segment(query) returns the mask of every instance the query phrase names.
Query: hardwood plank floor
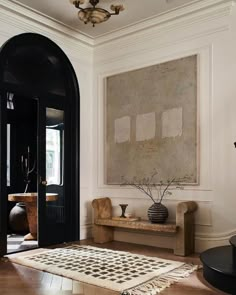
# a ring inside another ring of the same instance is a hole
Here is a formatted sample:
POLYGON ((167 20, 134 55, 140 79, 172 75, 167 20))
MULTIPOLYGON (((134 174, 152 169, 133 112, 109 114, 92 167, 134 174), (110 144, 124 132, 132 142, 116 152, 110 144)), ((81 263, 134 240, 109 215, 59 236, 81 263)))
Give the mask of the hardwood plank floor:
MULTIPOLYGON (((85 284, 58 276, 9 262, 0 261, 0 294, 3 295, 82 295, 119 295, 119 293, 91 285, 85 284)), ((103 244, 104 245, 95 244, 90 240, 86 240, 77 243, 84 245, 92 245, 103 248, 107 248, 115 250, 121 250, 151 256, 157 256, 162 258, 176 260, 190 263, 201 264, 198 255, 194 255, 187 257, 181 257, 173 255, 172 250, 161 249, 153 247, 119 242, 114 242, 103 244)), ((200 270, 190 275, 188 278, 184 279, 161 292, 162 295, 203 295, 226 294, 215 289, 208 284, 203 278, 201 269, 200 270)), ((23 252, 16 255, 24 255, 40 251, 38 250, 32 250, 34 251, 23 252)))

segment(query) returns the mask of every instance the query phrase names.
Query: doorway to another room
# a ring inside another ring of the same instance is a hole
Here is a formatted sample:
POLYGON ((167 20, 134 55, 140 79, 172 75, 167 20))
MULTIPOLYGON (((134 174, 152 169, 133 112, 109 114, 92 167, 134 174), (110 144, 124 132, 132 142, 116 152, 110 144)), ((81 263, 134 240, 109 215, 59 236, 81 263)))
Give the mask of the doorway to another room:
MULTIPOLYGON (((29 212, 30 205, 26 203, 30 201, 30 196, 26 197, 29 192, 37 192, 37 118, 37 101, 14 93, 8 92, 7 95, 7 202, 7 214, 8 218, 7 235, 7 254, 8 253, 34 248, 38 246, 37 237, 30 236, 29 221, 30 217, 27 213, 26 206, 29 206, 28 210, 29 212)), ((37 226, 37 216, 35 215, 36 219, 35 224, 30 226, 37 226)), ((34 201, 32 196, 31 201, 34 201)), ((37 204, 35 203, 36 208, 37 210, 37 204)))
POLYGON ((36 34, 27 33, 11 38, 0 51, 0 165, 0 256, 39 247, 77 240, 79 239, 79 92, 77 80, 73 69, 68 59, 58 46, 46 37, 36 34))

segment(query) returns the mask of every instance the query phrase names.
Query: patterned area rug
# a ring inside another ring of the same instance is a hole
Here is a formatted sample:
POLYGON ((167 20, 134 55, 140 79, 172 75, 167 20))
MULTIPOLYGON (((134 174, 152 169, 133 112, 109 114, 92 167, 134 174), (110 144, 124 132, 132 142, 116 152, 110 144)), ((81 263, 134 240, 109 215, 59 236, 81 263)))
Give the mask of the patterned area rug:
POLYGON ((153 257, 144 256, 121 251, 116 251, 88 246, 71 245, 72 246, 50 250, 38 254, 28 255, 21 257, 8 257, 11 261, 40 270, 66 277, 86 283, 113 290, 118 291, 123 295, 151 295, 156 294, 180 279, 186 277, 192 272, 197 269, 196 265, 187 264, 170 260, 153 257))

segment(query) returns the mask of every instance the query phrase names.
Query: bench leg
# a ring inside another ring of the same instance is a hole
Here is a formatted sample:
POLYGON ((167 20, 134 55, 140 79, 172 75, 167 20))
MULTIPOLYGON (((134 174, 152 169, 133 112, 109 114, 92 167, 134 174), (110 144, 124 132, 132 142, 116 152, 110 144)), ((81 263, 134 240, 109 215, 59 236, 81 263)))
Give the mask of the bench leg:
POLYGON ((176 234, 176 243, 175 247, 174 252, 175 255, 184 256, 194 253, 194 217, 192 213, 188 213, 190 214, 185 214, 184 219, 176 234))
POLYGON ((97 243, 104 243, 108 242, 113 241, 113 227, 109 227, 100 225, 94 225, 93 228, 93 232, 94 242, 97 243))

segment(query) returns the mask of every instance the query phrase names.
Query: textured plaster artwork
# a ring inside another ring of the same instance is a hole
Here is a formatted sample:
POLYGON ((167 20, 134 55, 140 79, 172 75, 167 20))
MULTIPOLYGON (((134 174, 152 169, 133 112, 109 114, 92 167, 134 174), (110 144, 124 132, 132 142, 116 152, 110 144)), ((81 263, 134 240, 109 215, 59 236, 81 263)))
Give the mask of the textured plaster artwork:
POLYGON ((158 180, 165 181, 173 177, 180 178, 189 175, 187 183, 198 184, 197 153, 198 146, 197 137, 197 55, 191 56, 108 77, 106 82, 106 123, 105 162, 106 184, 122 184, 122 176, 127 180, 131 181, 135 175, 139 179, 150 176, 155 168, 158 172, 158 180))

